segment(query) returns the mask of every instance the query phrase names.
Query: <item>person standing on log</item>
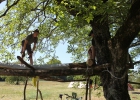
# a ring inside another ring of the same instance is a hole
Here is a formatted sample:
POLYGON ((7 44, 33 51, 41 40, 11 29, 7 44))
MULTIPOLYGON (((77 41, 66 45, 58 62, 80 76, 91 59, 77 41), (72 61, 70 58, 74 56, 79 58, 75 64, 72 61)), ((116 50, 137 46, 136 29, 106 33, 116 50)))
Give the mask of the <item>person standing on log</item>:
POLYGON ((29 56, 30 64, 33 65, 33 58, 32 60, 33 51, 35 50, 38 39, 39 30, 37 29, 35 30, 34 30, 32 34, 28 35, 22 42, 22 47, 21 52, 22 60, 25 56, 25 51, 26 49, 29 56), (32 49, 31 50, 31 46, 32 42, 34 44, 32 49))
POLYGON ((89 59, 91 59, 93 61, 93 65, 97 64, 95 62, 95 46, 94 35, 94 31, 92 29, 88 35, 89 36, 93 37, 92 38, 91 42, 92 40, 91 44, 92 42, 92 44, 88 51, 89 59))

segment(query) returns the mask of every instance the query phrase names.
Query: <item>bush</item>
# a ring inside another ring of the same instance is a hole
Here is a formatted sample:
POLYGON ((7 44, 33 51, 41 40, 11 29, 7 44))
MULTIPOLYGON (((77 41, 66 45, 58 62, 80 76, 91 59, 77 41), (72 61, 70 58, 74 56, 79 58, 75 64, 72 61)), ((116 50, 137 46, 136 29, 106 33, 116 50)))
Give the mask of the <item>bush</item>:
POLYGON ((5 81, 8 83, 18 85, 21 83, 19 82, 23 82, 24 83, 26 78, 25 77, 17 76, 7 76, 6 78, 5 76, 5 81))

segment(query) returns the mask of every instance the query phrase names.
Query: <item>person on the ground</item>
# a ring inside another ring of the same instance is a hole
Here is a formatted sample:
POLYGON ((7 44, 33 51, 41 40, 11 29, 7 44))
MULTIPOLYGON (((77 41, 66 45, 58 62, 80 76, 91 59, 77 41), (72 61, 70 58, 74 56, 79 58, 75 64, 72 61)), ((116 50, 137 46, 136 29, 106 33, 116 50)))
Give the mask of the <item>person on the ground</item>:
POLYGON ((31 66, 32 64, 33 66, 33 60, 32 56, 34 51, 36 47, 37 41, 38 43, 38 38, 39 30, 37 29, 35 30, 34 30, 32 34, 28 35, 22 42, 22 47, 21 52, 22 60, 25 56, 25 51, 26 49, 29 56, 31 66), (32 49, 31 50, 31 46, 32 42, 34 44, 32 49))

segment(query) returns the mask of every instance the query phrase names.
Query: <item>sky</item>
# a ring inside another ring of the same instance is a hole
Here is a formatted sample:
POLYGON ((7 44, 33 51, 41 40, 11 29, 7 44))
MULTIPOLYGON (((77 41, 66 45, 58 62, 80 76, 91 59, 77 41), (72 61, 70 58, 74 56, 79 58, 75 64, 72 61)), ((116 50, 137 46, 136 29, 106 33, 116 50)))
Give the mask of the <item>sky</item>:
MULTIPOLYGON (((62 61, 60 62, 63 63, 70 63, 73 61, 71 59, 72 55, 67 53, 67 45, 69 44, 65 43, 63 44, 59 44, 57 48, 56 49, 56 56, 58 56, 58 60, 62 61)), ((5 6, 5 2, 1 2, 3 3, 0 3, 0 12, 5 6)), ((21 55, 19 50, 17 53, 16 51, 15 57, 21 55)), ((40 53, 36 53, 35 57, 41 56, 41 54, 40 53)))

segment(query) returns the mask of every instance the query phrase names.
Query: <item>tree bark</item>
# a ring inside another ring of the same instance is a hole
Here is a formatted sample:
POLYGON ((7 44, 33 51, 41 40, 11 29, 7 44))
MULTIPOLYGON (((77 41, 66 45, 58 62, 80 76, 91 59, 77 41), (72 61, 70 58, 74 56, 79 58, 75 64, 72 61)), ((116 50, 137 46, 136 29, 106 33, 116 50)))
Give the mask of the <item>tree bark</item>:
POLYGON ((103 70, 100 75, 102 84, 103 84, 104 98, 105 96, 106 100, 130 100, 130 96, 129 96, 127 87, 128 79, 127 71, 126 66, 128 50, 127 48, 124 49, 120 48, 119 43, 120 42, 115 42, 116 44, 110 46, 109 44, 108 46, 108 42, 110 38, 107 18, 106 17, 102 23, 98 22, 98 20, 102 18, 102 16, 98 16, 94 18, 96 18, 91 24, 93 27, 93 31, 95 31, 95 37, 96 51, 97 63, 98 65, 106 63, 110 63, 111 65, 111 67, 106 69, 107 70, 103 70))
POLYGON ((121 27, 119 29, 116 34, 114 38, 111 39, 110 36, 107 18, 104 18, 102 22, 98 22, 103 18, 102 15, 94 17, 94 21, 93 21, 90 23, 94 32, 95 36, 96 52, 97 62, 100 66, 100 64, 109 63, 111 64, 111 67, 106 69, 107 70, 102 71, 100 75, 102 84, 103 84, 104 98, 105 96, 106 100, 130 100, 130 95, 129 97, 127 82, 128 84, 128 75, 127 70, 128 70, 126 66, 128 53, 128 49, 130 45, 133 40, 137 35, 140 30, 140 7, 140 2, 139 0, 135 0, 129 12, 128 16, 121 27))

